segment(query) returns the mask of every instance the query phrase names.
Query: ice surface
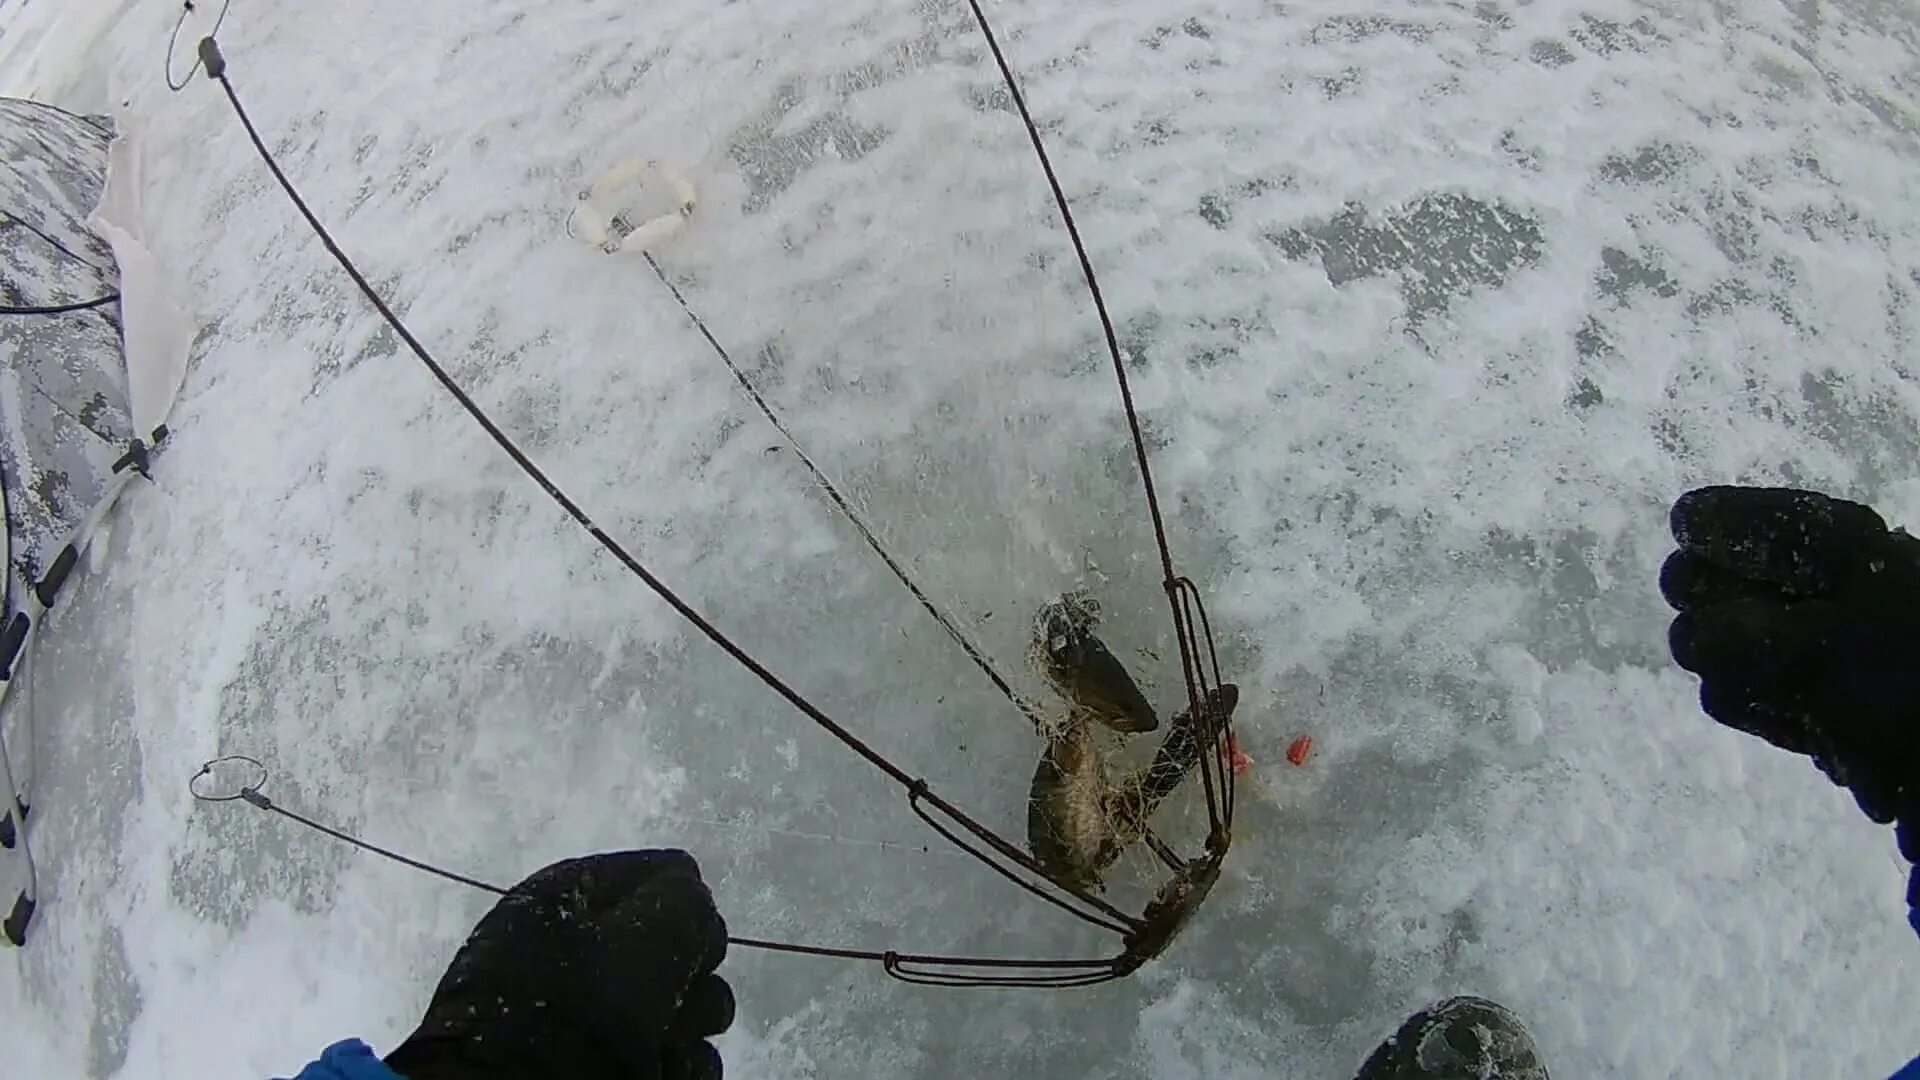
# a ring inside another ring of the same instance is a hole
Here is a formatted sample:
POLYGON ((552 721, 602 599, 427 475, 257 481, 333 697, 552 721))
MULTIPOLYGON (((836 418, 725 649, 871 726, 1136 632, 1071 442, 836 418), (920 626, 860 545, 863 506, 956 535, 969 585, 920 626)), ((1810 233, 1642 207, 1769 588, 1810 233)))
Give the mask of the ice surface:
MULTIPOLYGON (((1250 774, 1228 877, 1172 952, 1125 983, 1088 992, 975 994, 901 987, 867 966, 736 953, 741 1020, 722 1045, 734 1075, 1341 1076, 1413 1006, 1453 991, 1494 995, 1530 1018, 1558 1076, 1882 1076, 1920 1047, 1920 1002, 1894 844, 1810 767, 1707 723, 1666 655, 1655 575, 1671 496, 1706 480, 1798 482, 1865 499, 1917 525, 1916 19, 1900 4, 1108 2, 990 6, 1047 136, 1129 349, 1181 567, 1202 582, 1242 695, 1250 774), (1295 770, 1282 751, 1306 731, 1316 754, 1295 770)), ((204 323, 168 452, 115 529, 116 558, 52 622, 38 668, 40 937, 0 973, 7 1076, 285 1076, 334 1037, 401 1038, 485 898, 361 856, 243 808, 191 804, 186 778, 224 751, 268 759, 274 798, 466 872, 506 881, 554 857, 614 846, 680 843, 699 853, 735 931, 844 944, 1075 955, 1105 944, 940 847, 887 785, 728 664, 566 523, 403 354, 271 185, 214 85, 168 96, 159 73, 175 6, 101 4, 100 41, 58 40, 73 96, 122 102, 146 143, 146 236, 204 323)), ((955 3, 648 5, 544 2, 240 4, 221 35, 234 80, 290 174, 412 326, 591 513, 731 634, 902 764, 999 826, 1017 830, 1035 741, 807 483, 642 263, 599 256, 560 231, 576 193, 606 168, 644 153, 695 176, 702 207, 661 261, 925 583, 1012 669, 1032 607, 1062 587, 1097 586, 1119 646, 1171 656, 1136 477, 1072 253, 982 45, 955 3)), ((52 2, 0 5, 8 31, 52 2)), ((1142 657, 1163 702, 1178 675, 1142 657)))
POLYGON ((0 0, 0 93, 45 101, 58 96, 64 108, 81 113, 105 112, 109 107, 107 84, 109 69, 92 54, 92 47, 133 7, 133 0, 0 0))

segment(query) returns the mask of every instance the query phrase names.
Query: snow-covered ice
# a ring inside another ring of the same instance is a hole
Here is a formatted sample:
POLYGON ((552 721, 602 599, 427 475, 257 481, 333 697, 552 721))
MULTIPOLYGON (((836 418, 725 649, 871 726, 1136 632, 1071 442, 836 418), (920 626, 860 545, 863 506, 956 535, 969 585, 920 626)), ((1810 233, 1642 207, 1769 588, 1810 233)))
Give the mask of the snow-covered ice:
MULTIPOLYGON (((1920 526, 1914 336, 1920 322, 1920 19, 1894 0, 1772 3, 1006 0, 988 7, 1040 120, 1129 350, 1177 557, 1209 598, 1253 758, 1227 878, 1169 954, 1125 982, 1086 992, 986 993, 906 988, 870 966, 737 952, 726 962, 742 1015, 721 1046, 734 1076, 1342 1076, 1415 1005, 1453 991, 1495 996, 1529 1018, 1557 1076, 1884 1077, 1920 1048, 1920 946, 1905 925, 1894 841, 1807 764, 1713 726, 1666 655, 1656 573, 1671 497, 1703 481, 1795 482, 1862 499, 1920 526), (1297 733, 1316 740, 1304 768, 1284 763, 1297 733)), ((185 779, 220 752, 266 759, 276 800, 461 871, 506 882, 550 859, 600 848, 674 843, 698 853, 735 932, 850 945, 1076 956, 1107 943, 940 845, 888 785, 677 622, 516 472, 383 327, 273 185, 213 83, 169 95, 160 72, 176 3, 0 1, 0 88, 79 108, 119 107, 146 144, 146 243, 173 267, 204 328, 154 483, 123 504, 108 564, 50 624, 36 668, 38 939, 0 963, 0 1068, 8 1077, 288 1075, 333 1038, 400 1039, 487 897, 370 858, 242 807, 191 803, 185 779)), ((939 791, 1017 833, 1036 741, 818 495, 642 262, 602 256, 561 233, 576 192, 613 164, 654 155, 695 179, 702 204, 661 263, 924 582, 1015 670, 1030 611, 1051 592, 1090 583, 1159 702, 1177 694, 1156 560, 1096 324, 1042 178, 965 7, 950 1, 679 5, 511 0, 427 3, 235 1, 221 37, 234 83, 290 175, 413 328, 586 509, 742 644, 939 791)))

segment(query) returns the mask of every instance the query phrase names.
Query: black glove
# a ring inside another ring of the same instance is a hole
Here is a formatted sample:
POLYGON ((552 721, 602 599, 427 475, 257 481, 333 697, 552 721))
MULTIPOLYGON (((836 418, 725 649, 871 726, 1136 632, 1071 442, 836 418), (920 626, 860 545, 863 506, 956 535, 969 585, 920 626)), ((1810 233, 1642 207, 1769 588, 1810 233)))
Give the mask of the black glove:
POLYGON ((1849 788, 1864 812, 1882 825, 1898 820, 1902 855, 1920 864, 1920 540, 1889 528, 1871 508, 1807 491, 1715 486, 1688 492, 1673 506, 1671 524, 1678 549, 1661 569, 1661 592, 1679 613, 1670 627, 1670 648, 1678 665, 1701 676, 1701 706, 1715 720, 1812 759, 1835 782, 1849 788))
POLYGON ((519 884, 480 921, 445 973, 417 1030, 385 1059, 391 1069, 410 1079, 563 1077, 575 1080, 717 1080, 722 1074, 721 1059, 706 1037, 722 1033, 733 1021, 734 999, 728 984, 715 972, 726 951, 727 933, 693 858, 683 851, 624 851, 568 860, 546 867, 519 884))

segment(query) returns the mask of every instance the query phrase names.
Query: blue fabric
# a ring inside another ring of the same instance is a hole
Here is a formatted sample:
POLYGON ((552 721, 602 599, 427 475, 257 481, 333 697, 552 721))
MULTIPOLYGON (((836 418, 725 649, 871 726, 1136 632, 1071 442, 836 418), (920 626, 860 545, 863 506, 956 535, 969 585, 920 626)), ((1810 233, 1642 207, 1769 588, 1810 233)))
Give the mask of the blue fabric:
MULTIPOLYGON (((1908 920, 1916 934, 1920 934, 1920 865, 1916 865, 1910 877, 1908 896, 1909 909, 1908 920)), ((1916 1058, 1896 1073, 1890 1080, 1920 1080, 1920 1056, 1916 1058)))
POLYGON ((1920 934, 1920 864, 1916 864, 1910 876, 1907 898, 1909 906, 1908 921, 1917 934, 1920 934))
POLYGON ((358 1039, 349 1039, 329 1045, 317 1060, 307 1065, 293 1080, 405 1080, 385 1065, 365 1043, 358 1039))

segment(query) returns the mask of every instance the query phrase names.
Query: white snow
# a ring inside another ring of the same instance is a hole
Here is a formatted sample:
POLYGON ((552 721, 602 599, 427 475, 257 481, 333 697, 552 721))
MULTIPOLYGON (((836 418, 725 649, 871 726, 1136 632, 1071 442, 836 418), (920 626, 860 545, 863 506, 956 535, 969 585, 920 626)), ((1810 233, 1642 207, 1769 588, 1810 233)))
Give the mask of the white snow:
MULTIPOLYGON (((1915 15, 1895 2, 1757 4, 1120 0, 1068 5, 1006 0, 989 8, 1045 132, 1130 353, 1179 566, 1200 581, 1236 682, 1251 772, 1226 879, 1170 953, 1118 986, 1053 994, 910 989, 863 965, 736 952, 727 963, 742 1015, 721 1046, 734 1076, 1342 1076, 1414 1006, 1450 992, 1487 993, 1529 1018, 1557 1076, 1883 1077, 1920 1048, 1920 988, 1893 840, 1807 764, 1711 725, 1667 655, 1655 579, 1671 497, 1703 481, 1796 482, 1864 500, 1920 526, 1913 346, 1920 239, 1915 15), (1283 758, 1297 733, 1316 740, 1302 769, 1283 758)), ((160 71, 176 4, 0 2, 0 85, 86 109, 119 102, 145 145, 144 236, 204 326, 155 481, 122 506, 108 568, 52 619, 34 675, 41 764, 33 823, 44 893, 35 942, 0 961, 0 1070, 10 1077, 290 1075, 335 1037, 397 1042, 486 900, 235 805, 191 803, 186 778, 221 752, 267 760, 275 800, 457 870, 505 882, 551 859, 601 848, 676 843, 698 853, 735 932, 847 945, 1086 956, 1108 944, 940 846, 893 789, 681 625, 514 470, 382 326, 272 184, 214 83, 168 95, 160 71), (23 29, 60 22, 37 61, 23 29)), ((1033 608, 1063 587, 1094 585, 1119 646, 1174 656, 1136 475, 1092 313, 1042 178, 965 8, 952 2, 682 5, 506 0, 445 4, 236 2, 221 36, 233 81, 286 170, 411 327, 590 514, 746 647, 906 768, 1017 836, 1035 740, 818 496, 642 261, 605 257, 562 235, 577 192, 614 164, 648 155, 689 171, 702 201, 661 262, 924 583, 1011 669, 1033 608)), ((1177 697, 1178 672, 1140 656, 1157 702, 1177 697)))
POLYGON ((143 240, 145 222, 153 216, 143 207, 145 155, 140 120, 122 115, 109 148, 106 183, 89 223, 111 245, 121 285, 120 313, 128 379, 129 409, 135 436, 150 443, 167 418, 181 386, 195 329, 173 274, 153 256, 143 240))

